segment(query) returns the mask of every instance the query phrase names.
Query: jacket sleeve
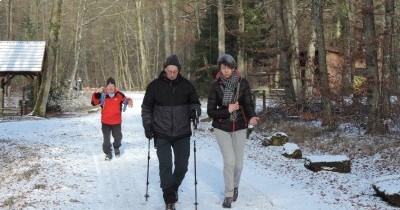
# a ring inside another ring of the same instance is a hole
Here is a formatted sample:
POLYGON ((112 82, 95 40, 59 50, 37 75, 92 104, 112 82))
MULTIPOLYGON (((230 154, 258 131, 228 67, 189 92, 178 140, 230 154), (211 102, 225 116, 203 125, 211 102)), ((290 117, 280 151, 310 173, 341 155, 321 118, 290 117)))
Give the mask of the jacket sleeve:
POLYGON ((207 108, 207 112, 208 116, 214 119, 223 118, 227 118, 231 115, 230 114, 228 110, 228 107, 224 106, 218 106, 217 102, 218 98, 218 89, 219 87, 216 81, 211 87, 209 92, 208 99, 207 108))
POLYGON ((202 111, 201 110, 201 104, 198 97, 195 87, 191 83, 192 91, 189 98, 190 102, 190 105, 191 111, 194 110, 198 111, 197 112, 197 115, 198 117, 201 116, 202 111))
POLYGON ((92 94, 91 101, 92 106, 95 106, 100 104, 101 93, 97 92, 96 92, 92 94))
POLYGON ((246 79, 242 79, 242 83, 241 85, 243 88, 243 94, 241 99, 239 103, 242 107, 243 108, 246 115, 249 119, 256 116, 254 103, 252 95, 250 86, 247 80, 246 79))
POLYGON ((142 121, 143 127, 145 128, 148 126, 153 124, 153 119, 154 101, 154 92, 152 89, 152 85, 150 84, 147 88, 146 93, 145 93, 141 107, 141 111, 142 121))

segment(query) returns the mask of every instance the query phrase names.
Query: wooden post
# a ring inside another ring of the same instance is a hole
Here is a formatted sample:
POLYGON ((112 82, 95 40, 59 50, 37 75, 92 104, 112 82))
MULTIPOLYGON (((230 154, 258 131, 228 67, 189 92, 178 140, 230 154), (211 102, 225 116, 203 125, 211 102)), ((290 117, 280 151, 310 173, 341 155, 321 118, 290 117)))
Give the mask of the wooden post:
POLYGON ((263 102, 263 110, 265 113, 266 109, 266 90, 262 90, 263 102))
POLYGON ((0 114, 0 116, 3 116, 4 100, 4 89, 3 82, 3 78, 0 78, 0 111, 1 109, 0 114))

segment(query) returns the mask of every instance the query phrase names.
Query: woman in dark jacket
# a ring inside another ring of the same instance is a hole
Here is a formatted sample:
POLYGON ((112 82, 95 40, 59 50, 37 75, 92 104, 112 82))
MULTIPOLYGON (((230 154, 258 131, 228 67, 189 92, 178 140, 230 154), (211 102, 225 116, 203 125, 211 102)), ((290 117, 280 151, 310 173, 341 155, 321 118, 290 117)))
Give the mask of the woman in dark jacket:
POLYGON ((236 68, 236 63, 233 57, 227 54, 224 54, 219 57, 217 62, 220 70, 217 75, 217 80, 211 86, 208 97, 207 113, 213 120, 212 124, 217 141, 224 160, 224 180, 225 184, 224 201, 222 205, 225 208, 230 208, 232 201, 236 201, 238 194, 238 189, 243 163, 244 148, 246 141, 246 133, 248 125, 257 125, 258 118, 254 110, 254 104, 252 97, 251 90, 247 80, 241 77, 239 72, 236 68))

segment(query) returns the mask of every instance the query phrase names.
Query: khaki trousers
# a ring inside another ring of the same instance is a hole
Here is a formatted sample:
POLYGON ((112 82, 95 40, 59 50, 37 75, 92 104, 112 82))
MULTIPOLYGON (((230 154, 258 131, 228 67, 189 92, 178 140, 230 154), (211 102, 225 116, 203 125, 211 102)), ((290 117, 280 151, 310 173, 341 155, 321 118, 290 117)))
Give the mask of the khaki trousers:
POLYGON ((224 197, 232 197, 234 188, 239 186, 240 179, 243 166, 244 147, 247 140, 246 137, 246 129, 244 129, 232 132, 226 132, 219 129, 213 129, 221 152, 223 157, 224 165, 223 173, 224 177, 225 186, 224 197))

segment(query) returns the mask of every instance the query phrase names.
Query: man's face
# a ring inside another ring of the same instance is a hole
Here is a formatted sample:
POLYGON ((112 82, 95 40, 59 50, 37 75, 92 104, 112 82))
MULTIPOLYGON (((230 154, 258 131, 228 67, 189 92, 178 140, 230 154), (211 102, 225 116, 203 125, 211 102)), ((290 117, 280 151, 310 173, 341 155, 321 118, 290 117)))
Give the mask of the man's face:
POLYGON ((167 78, 171 80, 175 80, 177 77, 179 73, 179 70, 177 66, 173 65, 169 65, 165 68, 164 72, 165 70, 167 78))

